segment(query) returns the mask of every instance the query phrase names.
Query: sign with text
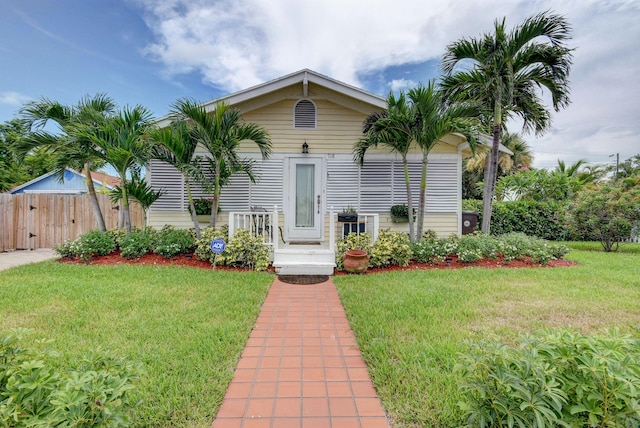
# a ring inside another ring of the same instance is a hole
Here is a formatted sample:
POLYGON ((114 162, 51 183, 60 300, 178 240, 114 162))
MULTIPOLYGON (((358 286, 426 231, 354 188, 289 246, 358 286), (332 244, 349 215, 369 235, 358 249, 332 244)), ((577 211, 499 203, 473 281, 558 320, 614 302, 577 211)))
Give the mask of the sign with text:
POLYGON ((221 238, 215 238, 215 239, 211 241, 210 248, 213 253, 218 254, 222 253, 225 249, 226 245, 225 241, 221 238))

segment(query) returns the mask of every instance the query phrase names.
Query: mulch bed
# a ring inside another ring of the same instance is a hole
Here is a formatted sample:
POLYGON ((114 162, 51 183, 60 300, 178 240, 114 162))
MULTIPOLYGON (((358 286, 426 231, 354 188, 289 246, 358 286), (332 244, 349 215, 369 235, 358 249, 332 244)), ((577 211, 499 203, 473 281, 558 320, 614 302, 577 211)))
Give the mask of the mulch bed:
MULTIPOLYGON (((411 262, 407 267, 391 266, 383 268, 369 268, 366 273, 376 273, 394 271, 404 271, 438 269, 459 269, 469 267, 502 268, 542 268, 565 267, 578 265, 578 263, 562 259, 549 261, 546 266, 529 260, 520 260, 506 261, 502 259, 483 259, 474 263, 467 263, 461 262, 455 257, 451 257, 451 260, 437 263, 425 263, 411 262)), ((178 266, 185 266, 212 270, 211 262, 199 260, 193 254, 183 254, 169 259, 156 254, 148 254, 136 259, 128 259, 121 256, 119 250, 108 255, 94 257, 89 264, 94 265, 116 265, 129 264, 163 266, 167 265, 178 266)), ((216 266, 216 270, 229 271, 246 271, 250 269, 236 267, 222 266, 216 266)), ((82 260, 75 258, 60 258, 60 263, 85 264, 82 260)), ((334 275, 346 275, 346 271, 336 271, 334 275)), ((268 272, 274 272, 273 266, 269 266, 268 272)))

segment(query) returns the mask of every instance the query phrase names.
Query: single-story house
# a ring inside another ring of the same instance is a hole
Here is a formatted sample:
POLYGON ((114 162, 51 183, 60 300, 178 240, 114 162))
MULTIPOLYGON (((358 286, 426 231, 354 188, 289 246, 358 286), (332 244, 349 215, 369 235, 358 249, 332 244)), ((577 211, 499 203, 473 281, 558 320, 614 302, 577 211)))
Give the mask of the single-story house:
MULTIPOLYGON (((42 175, 9 191, 10 194, 33 193, 37 193, 42 194, 46 193, 53 194, 80 194, 87 193, 87 183, 85 174, 67 167, 64 172, 63 180, 60 181, 54 171, 42 175)), ((107 191, 111 190, 120 183, 120 179, 109 175, 97 172, 92 172, 91 174, 96 192, 107 191)))
MULTIPOLYGON (((253 224, 257 232, 265 232, 257 224, 275 224, 266 240, 274 246, 274 264, 281 273, 310 273, 308 266, 302 264, 301 254, 308 250, 311 259, 318 261, 321 253, 326 252, 325 271, 333 270, 333 245, 346 230, 367 231, 376 236, 378 230, 387 228, 408 231, 408 223, 392 223, 390 206, 407 202, 401 158, 385 149, 376 149, 368 151, 362 168, 353 161, 353 144, 362 137, 363 120, 371 113, 384 110, 387 105, 384 98, 310 70, 305 69, 205 103, 207 109, 214 110, 217 103, 223 101, 239 109, 245 121, 258 124, 268 131, 273 145, 272 156, 267 160, 262 160, 256 145, 241 145, 242 157, 255 159, 260 179, 254 184, 245 176, 234 176, 221 192, 219 224, 229 223, 231 229, 253 224), (356 224, 341 225, 336 215, 352 207, 358 214, 356 224), (247 223, 247 213, 267 211, 270 218, 255 218, 265 214, 254 214, 247 223), (292 260, 293 267, 285 267, 284 256, 292 260)), ((459 135, 446 135, 429 154, 425 230, 431 229, 441 236, 462 232, 461 182, 463 157, 471 154, 465 139, 459 135)), ((180 173, 166 163, 154 160, 148 168, 147 179, 153 188, 166 192, 150 207, 147 224, 158 227, 168 224, 186 228, 192 227, 183 179, 180 173)), ((408 156, 414 199, 417 206, 422 154, 417 150, 408 156)), ((159 126, 169 125, 169 118, 159 120, 159 126)), ((196 197, 207 196, 201 191, 196 191, 196 197)))

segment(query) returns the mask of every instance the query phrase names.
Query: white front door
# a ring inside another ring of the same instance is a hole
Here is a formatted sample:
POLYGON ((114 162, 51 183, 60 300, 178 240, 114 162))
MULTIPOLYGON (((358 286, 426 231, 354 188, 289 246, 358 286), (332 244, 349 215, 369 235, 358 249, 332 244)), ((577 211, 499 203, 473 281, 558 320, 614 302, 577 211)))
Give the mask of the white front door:
POLYGON ((289 158, 288 179, 288 188, 286 192, 287 209, 285 213, 285 226, 286 232, 285 240, 293 242, 310 241, 321 241, 323 237, 324 199, 322 176, 323 163, 321 158, 305 158, 289 158))

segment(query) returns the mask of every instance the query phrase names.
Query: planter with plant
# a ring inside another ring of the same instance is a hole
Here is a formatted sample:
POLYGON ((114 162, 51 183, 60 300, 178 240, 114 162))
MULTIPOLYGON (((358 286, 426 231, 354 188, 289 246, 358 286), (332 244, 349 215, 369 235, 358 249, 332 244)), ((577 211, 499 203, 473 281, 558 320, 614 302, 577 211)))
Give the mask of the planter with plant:
MULTIPOLYGON (((408 208, 406 204, 400 204, 391 206, 390 212, 391 214, 391 218, 394 223, 401 223, 408 222, 409 220, 408 208)), ((416 215, 416 211, 417 210, 413 209, 413 216, 415 220, 416 215)))
POLYGON ((356 211, 354 207, 348 206, 348 207, 343 209, 343 212, 338 214, 338 221, 340 222, 349 223, 353 223, 357 222, 358 218, 357 212, 356 211))

